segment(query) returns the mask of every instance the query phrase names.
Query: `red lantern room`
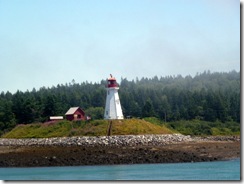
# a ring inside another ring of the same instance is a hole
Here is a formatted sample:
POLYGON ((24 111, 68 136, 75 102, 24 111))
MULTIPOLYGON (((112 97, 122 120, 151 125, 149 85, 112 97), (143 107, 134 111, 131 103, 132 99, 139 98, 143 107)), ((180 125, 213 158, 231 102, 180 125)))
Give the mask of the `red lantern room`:
POLYGON ((108 78, 108 83, 107 87, 110 88, 114 87, 118 87, 118 85, 115 78, 110 74, 110 78, 108 78))

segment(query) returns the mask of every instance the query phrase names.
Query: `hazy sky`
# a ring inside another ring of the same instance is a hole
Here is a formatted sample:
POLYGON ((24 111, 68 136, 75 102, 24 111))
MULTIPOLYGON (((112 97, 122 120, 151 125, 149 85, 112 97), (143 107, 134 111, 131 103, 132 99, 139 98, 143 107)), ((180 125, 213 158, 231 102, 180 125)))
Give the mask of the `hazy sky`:
POLYGON ((49 87, 67 83, 74 79, 79 83, 85 81, 99 82, 112 74, 120 81, 121 77, 130 80, 143 77, 164 76, 181 74, 183 76, 190 75, 194 76, 197 72, 202 73, 205 69, 214 72, 235 70, 240 72, 240 1, 236 0, 0 0, 0 91, 9 91, 13 93, 18 90, 25 91, 34 87, 38 90, 42 86, 49 87))

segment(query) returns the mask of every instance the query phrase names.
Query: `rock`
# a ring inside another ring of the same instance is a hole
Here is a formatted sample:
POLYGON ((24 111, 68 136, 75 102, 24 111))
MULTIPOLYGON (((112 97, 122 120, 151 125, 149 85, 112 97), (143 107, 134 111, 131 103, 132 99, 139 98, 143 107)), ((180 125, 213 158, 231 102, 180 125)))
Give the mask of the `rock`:
POLYGON ((100 136, 92 137, 88 136, 78 137, 66 137, 44 138, 18 139, 10 139, 0 138, 0 146, 9 146, 13 145, 24 146, 28 145, 29 146, 37 146, 35 145, 41 146, 50 145, 63 146, 67 146, 77 145, 81 146, 83 145, 94 146, 98 145, 105 146, 112 145, 116 146, 120 146, 147 145, 162 145, 176 143, 180 142, 203 141, 240 141, 240 138, 237 136, 219 136, 197 137, 192 137, 188 135, 186 136, 179 134, 168 134, 164 135, 124 135, 104 136, 100 136))

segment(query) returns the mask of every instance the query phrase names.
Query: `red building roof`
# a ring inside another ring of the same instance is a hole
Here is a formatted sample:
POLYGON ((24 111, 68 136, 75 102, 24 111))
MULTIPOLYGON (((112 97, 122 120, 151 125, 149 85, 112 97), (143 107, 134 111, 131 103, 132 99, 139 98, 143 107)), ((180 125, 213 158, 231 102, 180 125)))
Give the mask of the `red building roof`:
POLYGON ((74 120, 85 120, 85 112, 79 107, 72 107, 66 112, 65 116, 66 114, 66 119, 71 121, 74 120))

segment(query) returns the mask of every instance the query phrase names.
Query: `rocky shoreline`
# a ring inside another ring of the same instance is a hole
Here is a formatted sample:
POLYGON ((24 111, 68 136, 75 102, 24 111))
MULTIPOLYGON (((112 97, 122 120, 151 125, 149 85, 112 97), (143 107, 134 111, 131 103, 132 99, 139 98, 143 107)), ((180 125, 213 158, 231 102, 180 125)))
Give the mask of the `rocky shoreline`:
POLYGON ((168 134, 164 135, 129 135, 107 136, 97 136, 67 137, 43 138, 37 138, 15 139, 10 139, 0 138, 0 146, 48 146, 46 145, 53 146, 69 146, 73 145, 82 146, 98 146, 96 145, 105 146, 123 146, 146 145, 162 145, 182 142, 207 141, 240 141, 239 136, 219 136, 197 137, 185 136, 181 134, 168 134))
POLYGON ((198 137, 186 136, 179 134, 168 134, 166 135, 129 135, 89 137, 90 136, 76 137, 42 138, 34 139, 0 139, 0 167, 21 167, 44 166, 63 166, 86 165, 123 164, 148 163, 162 163, 185 162, 196 162, 222 160, 230 159, 240 157, 240 136, 220 136, 198 137))

